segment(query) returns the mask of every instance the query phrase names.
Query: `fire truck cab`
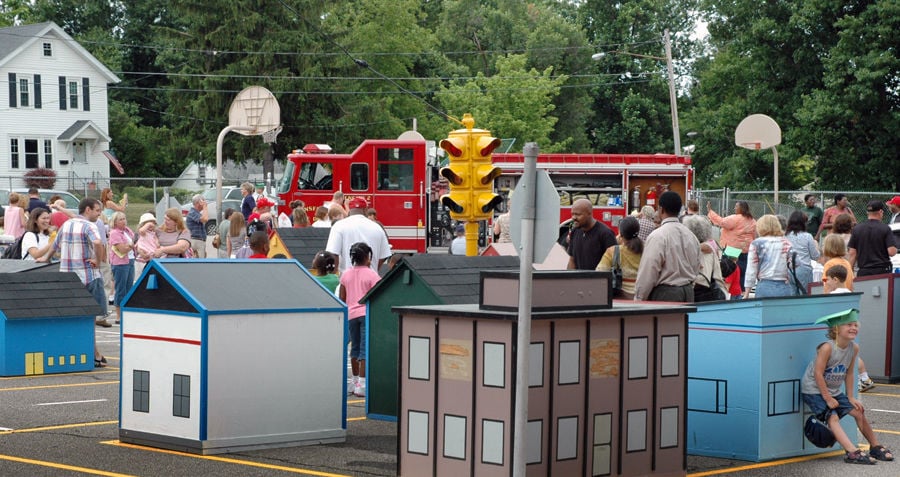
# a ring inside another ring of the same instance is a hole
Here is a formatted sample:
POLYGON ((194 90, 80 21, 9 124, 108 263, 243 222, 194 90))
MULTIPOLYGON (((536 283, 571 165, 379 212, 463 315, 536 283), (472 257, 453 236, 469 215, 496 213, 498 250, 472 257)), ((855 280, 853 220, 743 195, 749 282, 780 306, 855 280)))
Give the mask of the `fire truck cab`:
MULTIPOLYGON (((657 206, 656 198, 664 191, 671 190, 679 193, 685 201, 692 191, 693 173, 690 157, 663 154, 539 154, 536 167, 547 171, 559 194, 561 235, 567 231, 567 225, 571 218, 571 204, 578 199, 585 198, 591 201, 595 218, 617 230, 617 225, 622 218, 645 205, 657 206)), ((492 162, 504 172, 495 182, 496 189, 506 200, 523 174, 524 158, 523 154, 495 153, 492 162)))
POLYGON ((431 177, 426 155, 426 142, 413 140, 366 140, 351 154, 332 154, 328 145, 312 144, 288 155, 283 176, 277 185, 276 192, 279 198, 279 212, 290 213, 289 202, 299 199, 303 201, 311 223, 318 207, 331 200, 335 191, 342 191, 346 200, 356 197, 366 198, 370 208, 376 209, 377 217, 387 232, 393 252, 425 252, 431 177))

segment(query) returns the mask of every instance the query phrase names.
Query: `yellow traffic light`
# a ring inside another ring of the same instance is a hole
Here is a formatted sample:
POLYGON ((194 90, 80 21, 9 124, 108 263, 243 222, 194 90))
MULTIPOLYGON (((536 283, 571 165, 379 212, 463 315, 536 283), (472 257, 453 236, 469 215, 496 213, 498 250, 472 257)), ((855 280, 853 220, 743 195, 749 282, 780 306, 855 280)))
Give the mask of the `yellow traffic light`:
POLYGON ((489 131, 473 128, 474 120, 470 114, 465 114, 462 122, 467 128, 452 131, 447 138, 440 142, 440 147, 449 153, 449 165, 441 169, 440 174, 450 182, 450 193, 441 197, 441 202, 450 212, 452 218, 459 221, 474 222, 493 218, 493 211, 503 199, 493 192, 493 180, 503 172, 492 164, 491 153, 502 143, 499 139, 491 137, 489 131))

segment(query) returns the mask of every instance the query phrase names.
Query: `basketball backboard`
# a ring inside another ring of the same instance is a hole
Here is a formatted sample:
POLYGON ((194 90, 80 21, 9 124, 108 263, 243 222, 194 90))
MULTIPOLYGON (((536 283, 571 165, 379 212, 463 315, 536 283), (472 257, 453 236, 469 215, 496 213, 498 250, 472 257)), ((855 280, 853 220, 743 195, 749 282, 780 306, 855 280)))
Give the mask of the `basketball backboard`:
POLYGON ((250 86, 239 93, 232 103, 229 112, 229 126, 249 127, 248 130, 236 129, 233 131, 246 136, 261 135, 280 127, 280 107, 277 100, 271 92, 262 86, 250 86))
POLYGON ((762 114, 753 114, 745 118, 740 122, 735 131, 735 145, 752 150, 767 149, 781 144, 782 135, 781 130, 777 123, 769 116, 762 114))

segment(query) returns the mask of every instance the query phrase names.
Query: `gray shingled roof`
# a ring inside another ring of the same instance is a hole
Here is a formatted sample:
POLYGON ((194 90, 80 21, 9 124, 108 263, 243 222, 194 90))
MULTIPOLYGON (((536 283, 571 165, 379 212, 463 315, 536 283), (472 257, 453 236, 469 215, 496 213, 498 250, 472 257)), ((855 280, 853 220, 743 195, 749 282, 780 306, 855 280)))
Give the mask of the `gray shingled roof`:
POLYGON ((88 128, 92 129, 104 140, 108 141, 110 140, 109 136, 98 127, 91 120, 77 120, 72 125, 59 135, 57 139, 60 141, 72 141, 78 138, 81 132, 88 128))
POLYGON ((514 256, 476 256, 472 257, 449 255, 423 254, 404 257, 362 300, 365 301, 380 288, 391 281, 391 277, 401 274, 404 269, 408 269, 415 274, 434 291, 436 295, 442 298, 444 304, 454 304, 479 303, 480 289, 480 270, 511 270, 515 271, 519 269, 519 258, 514 256))
POLYGON ((0 28, 0 60, 2 60, 26 43, 33 40, 35 36, 41 33, 52 22, 44 22, 35 24, 0 28))
MULTIPOLYGON (((292 260, 267 259, 266 260, 163 260, 151 265, 162 268, 174 281, 173 285, 193 298, 201 308, 211 311, 254 310, 263 311, 305 310, 324 308, 332 309, 345 307, 343 303, 323 287, 292 260)), ((138 289, 133 294, 151 294, 154 292, 138 289)), ((158 280, 167 280, 163 275, 158 280)), ((130 298, 126 305, 133 304, 130 298)))
POLYGON ((32 319, 88 316, 93 317, 101 314, 102 310, 75 273, 45 272, 23 273, 0 273, 0 309, 7 319, 32 319))
POLYGON ((306 267, 310 268, 313 260, 317 252, 325 249, 330 231, 330 228, 307 227, 301 228, 277 228, 276 231, 282 242, 290 254, 290 257, 297 260, 306 267))
POLYGON ((45 263, 41 263, 29 260, 13 259, 0 259, 0 274, 5 273, 32 272, 30 271, 49 272, 59 272, 59 262, 45 263))

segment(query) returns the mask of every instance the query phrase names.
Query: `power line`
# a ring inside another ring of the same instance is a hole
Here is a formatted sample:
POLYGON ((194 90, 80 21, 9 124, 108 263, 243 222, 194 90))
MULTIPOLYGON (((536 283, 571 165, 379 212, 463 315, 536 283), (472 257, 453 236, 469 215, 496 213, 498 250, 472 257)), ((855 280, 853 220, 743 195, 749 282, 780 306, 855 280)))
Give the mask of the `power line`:
MULTIPOLYGON (((622 42, 603 44, 579 46, 568 46, 537 48, 528 48, 481 50, 395 52, 351 52, 347 51, 333 52, 316 52, 294 51, 286 52, 243 50, 227 50, 182 48, 167 46, 81 39, 77 40, 73 39, 69 41, 83 45, 89 44, 106 47, 131 48, 170 52, 193 53, 216 56, 221 55, 242 55, 251 56, 258 55, 296 57, 332 57, 349 55, 354 61, 356 56, 363 55, 378 57, 385 57, 457 56, 468 56, 521 54, 535 52, 575 51, 587 50, 592 51, 614 49, 652 44, 660 44, 662 40, 655 40, 636 42, 622 42)), ((6 36, 24 38, 42 38, 35 35, 25 35, 0 30, 0 36, 6 36)), ((287 8, 296 13, 292 8, 281 3, 287 8)), ((319 33, 318 27, 312 27, 319 33)), ((306 24, 311 24, 301 17, 306 24)))

